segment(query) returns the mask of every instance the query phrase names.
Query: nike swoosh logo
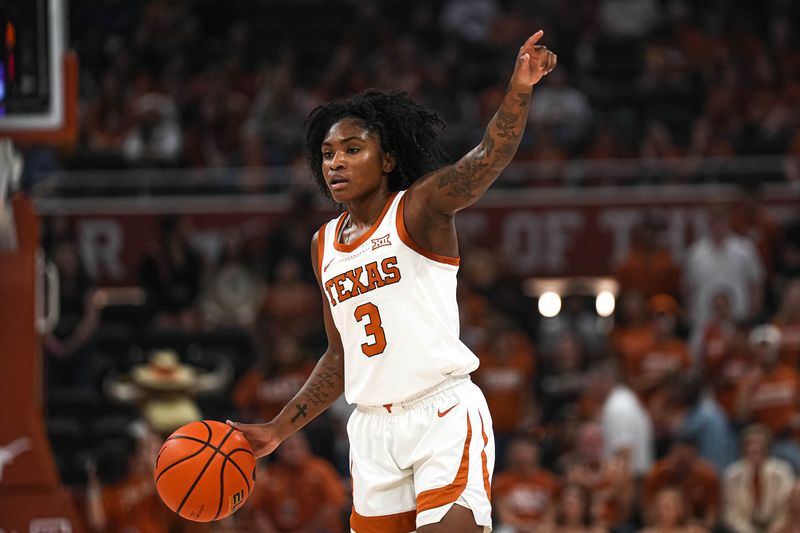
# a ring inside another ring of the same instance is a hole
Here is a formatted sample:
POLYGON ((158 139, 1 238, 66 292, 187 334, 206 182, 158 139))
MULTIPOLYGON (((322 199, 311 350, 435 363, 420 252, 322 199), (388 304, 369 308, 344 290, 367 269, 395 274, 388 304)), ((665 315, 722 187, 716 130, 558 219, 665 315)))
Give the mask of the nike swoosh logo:
POLYGON ((324 266, 323 271, 323 272, 327 271, 328 267, 334 262, 335 258, 333 258, 324 266))
POLYGON ((437 413, 438 417, 443 417, 446 415, 460 403, 461 402, 458 402, 452 406, 444 411, 438 410, 437 413))

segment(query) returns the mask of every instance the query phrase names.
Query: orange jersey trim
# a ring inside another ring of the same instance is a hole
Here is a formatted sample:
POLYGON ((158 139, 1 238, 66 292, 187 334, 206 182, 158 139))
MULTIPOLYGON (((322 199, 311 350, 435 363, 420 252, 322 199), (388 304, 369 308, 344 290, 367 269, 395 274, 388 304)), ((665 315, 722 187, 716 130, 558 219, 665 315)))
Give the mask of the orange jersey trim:
POLYGON ((468 414, 467 416, 467 433, 460 465, 454 480, 451 484, 441 487, 424 491, 417 495, 417 513, 444 506, 455 502, 465 489, 467 484, 469 467, 469 448, 471 443, 472 429, 468 414))
POLYGON ((484 485, 487 497, 491 503, 491 492, 488 468, 488 460, 486 452, 486 447, 488 444, 488 437, 485 431, 484 421, 483 420, 482 415, 479 410, 479 415, 481 423, 481 430, 484 446, 481 453, 482 469, 484 485))
POLYGON ((341 215, 337 223, 334 239, 334 248, 339 251, 348 253, 353 251, 366 241, 376 230, 384 218, 398 192, 393 192, 384 206, 379 216, 367 232, 361 235, 357 240, 350 244, 346 244, 339 242, 342 226, 348 213, 346 212, 341 215))
POLYGON ((321 280, 323 270, 322 272, 323 259, 325 247, 325 234, 327 222, 320 227, 318 234, 318 241, 317 246, 318 256, 317 260, 318 272, 321 280))
POLYGON ((412 510, 406 512, 389 515, 373 516, 363 516, 357 513, 353 506, 351 513, 350 522, 350 527, 357 533, 408 533, 416 530, 416 511, 412 510))
POLYGON ((459 266, 460 262, 460 258, 436 254, 418 245, 407 232, 404 221, 404 208, 405 194, 400 200, 397 211, 396 218, 396 224, 401 241, 407 246, 424 257, 438 262, 455 266, 459 266))

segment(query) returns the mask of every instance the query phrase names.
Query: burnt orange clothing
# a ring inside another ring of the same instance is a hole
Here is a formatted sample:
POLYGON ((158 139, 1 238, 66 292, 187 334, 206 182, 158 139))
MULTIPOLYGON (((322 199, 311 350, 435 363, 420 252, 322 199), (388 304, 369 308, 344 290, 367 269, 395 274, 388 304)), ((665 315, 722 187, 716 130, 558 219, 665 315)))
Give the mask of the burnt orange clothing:
POLYGON ((734 418, 737 391, 741 381, 752 365, 747 355, 740 346, 726 338, 719 325, 712 323, 707 326, 704 332, 701 348, 701 358, 703 362, 706 379, 711 385, 716 401, 727 414, 730 420, 734 418))
POLYGON ((660 249, 650 252, 636 248, 632 248, 628 255, 618 266, 615 275, 619 283, 622 292, 636 290, 649 297, 661 293, 665 293, 677 298, 680 291, 679 284, 681 269, 666 249, 660 249))
POLYGON ((796 370, 785 365, 780 364, 773 369, 767 372, 762 376, 749 397, 752 421, 766 425, 774 434, 779 435, 791 428, 792 420, 797 413, 798 398, 800 394, 800 376, 796 370))
MULTIPOLYGON (((573 462, 567 468, 567 481, 581 486, 586 489, 591 496, 592 506, 592 513, 598 523, 606 527, 613 527, 628 517, 623 516, 623 496, 620 492, 618 480, 613 478, 620 473, 615 473, 607 462, 601 462, 594 464, 578 460, 573 462)), ((630 484, 634 483, 631 478, 630 484)))
POLYGON ((621 366, 624 369, 625 362, 632 358, 634 354, 639 353, 645 349, 653 340, 652 326, 648 323, 629 327, 615 327, 610 334, 610 342, 612 350, 616 355, 621 366))
POLYGON ((312 365, 304 363, 292 369, 281 372, 271 377, 265 377, 263 371, 258 368, 253 368, 246 372, 238 382, 233 392, 233 403, 241 411, 254 410, 262 421, 268 421, 275 417, 300 389, 307 379, 313 369, 312 365))
POLYGON ((644 498, 645 506, 652 506, 655 497, 659 490, 668 487, 678 487, 685 496, 691 507, 695 518, 702 518, 709 509, 719 509, 720 503, 720 484, 719 477, 713 465, 702 459, 698 458, 693 461, 687 470, 679 468, 671 457, 667 456, 654 464, 650 471, 646 475, 644 483, 644 498))
POLYGON ((510 512, 520 520, 535 520, 543 518, 548 509, 555 503, 561 484, 558 478, 546 470, 538 469, 532 474, 524 475, 508 470, 495 475, 492 485, 492 496, 495 501, 507 500, 510 512))
POLYGON ((525 403, 528 399, 534 376, 534 356, 532 350, 528 346, 522 345, 509 354, 502 358, 488 352, 479 352, 481 364, 478 370, 474 374, 474 379, 483 392, 492 415, 494 430, 502 432, 515 430, 524 416, 526 407, 525 403))
POLYGON ((687 369, 690 363, 688 348, 685 342, 677 338, 659 339, 652 337, 649 342, 643 345, 639 351, 632 351, 626 355, 627 359, 623 361, 623 367, 626 378, 634 390, 640 391, 641 396, 646 400, 660 388, 660 384, 642 391, 640 385, 645 376, 656 373, 660 374, 677 373, 687 369))
POLYGON ((781 353, 781 362, 795 369, 800 361, 800 319, 792 320, 788 320, 777 317, 771 323, 779 328, 782 334, 781 353))
POLYGON ((206 525, 194 524, 182 519, 177 515, 169 510, 161 501, 155 490, 155 485, 152 477, 147 475, 129 477, 116 485, 104 487, 102 491, 102 501, 107 524, 106 531, 110 532, 133 531, 140 533, 163 533, 167 531, 207 531, 206 525))
MULTIPOLYGON (((305 528, 315 519, 316 515, 323 506, 330 505, 341 507, 345 505, 347 498, 341 479, 333 467, 323 459, 311 456, 307 459, 300 468, 294 468, 278 463, 268 465, 263 473, 259 473, 255 488, 246 507, 251 511, 258 510, 266 512, 279 531, 293 531, 305 528)), ((330 532, 340 532, 344 530, 339 522, 334 521, 325 525, 330 532)))

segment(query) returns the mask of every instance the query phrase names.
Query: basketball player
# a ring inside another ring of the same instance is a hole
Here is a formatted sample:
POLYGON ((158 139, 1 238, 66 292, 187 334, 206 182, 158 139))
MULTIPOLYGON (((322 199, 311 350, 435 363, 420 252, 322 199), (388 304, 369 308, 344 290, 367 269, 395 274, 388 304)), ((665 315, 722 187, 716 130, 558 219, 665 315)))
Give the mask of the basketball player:
POLYGON ((456 275, 459 263, 454 215, 478 200, 514 157, 526 123, 533 85, 556 66, 556 56, 538 43, 544 32, 538 31, 520 48, 508 89, 480 144, 454 164, 447 164, 438 133, 443 121, 402 92, 373 90, 314 109, 306 122, 305 143, 313 173, 325 193, 347 210, 323 226, 312 239, 311 255, 324 300, 324 319, 329 345, 303 388, 275 419, 265 424, 230 424, 244 433, 259 457, 271 453, 281 442, 331 405, 343 391, 347 401, 357 406, 348 423, 354 502, 350 528, 356 532, 462 532, 491 530, 490 481, 494 463, 494 445, 490 416, 482 392, 470 381, 469 374, 478 367, 478 359, 459 339, 459 317, 456 301, 456 275))

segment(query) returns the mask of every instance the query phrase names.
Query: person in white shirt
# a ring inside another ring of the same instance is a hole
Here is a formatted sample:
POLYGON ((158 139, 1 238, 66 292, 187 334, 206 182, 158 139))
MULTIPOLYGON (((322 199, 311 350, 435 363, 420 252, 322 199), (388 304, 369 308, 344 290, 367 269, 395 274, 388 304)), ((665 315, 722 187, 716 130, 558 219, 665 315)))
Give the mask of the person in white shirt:
POLYGON ((765 273, 758 251, 750 239, 735 234, 730 228, 730 216, 727 208, 721 205, 715 205, 709 208, 709 233, 696 241, 688 248, 684 269, 684 288, 689 306, 689 317, 692 329, 692 337, 702 332, 705 324, 711 316, 713 297, 722 291, 730 296, 732 309, 734 318, 742 321, 756 317, 760 311, 762 303, 762 295, 765 273))

